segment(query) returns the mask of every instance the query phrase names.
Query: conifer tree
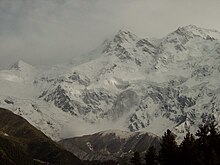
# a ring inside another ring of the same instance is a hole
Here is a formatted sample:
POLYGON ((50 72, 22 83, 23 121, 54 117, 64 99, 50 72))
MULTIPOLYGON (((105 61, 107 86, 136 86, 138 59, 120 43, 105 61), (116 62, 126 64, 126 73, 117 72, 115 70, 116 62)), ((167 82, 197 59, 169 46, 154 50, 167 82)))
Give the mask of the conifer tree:
POLYGON ((208 142, 209 126, 206 124, 199 126, 199 130, 196 133, 197 138, 198 136, 197 143, 197 147, 199 151, 199 156, 202 164, 208 165, 209 160, 208 156, 209 158, 208 154, 209 156, 208 145, 209 145, 208 142))
POLYGON ((217 129, 217 124, 213 122, 212 121, 209 125, 209 144, 211 148, 214 148, 218 153, 220 150, 220 145, 219 147, 220 141, 220 135, 217 129))
POLYGON ((198 136, 197 142, 198 146, 198 148, 200 151, 200 159, 201 159, 203 164, 208 165, 218 165, 220 164, 220 160, 219 156, 220 152, 219 149, 220 141, 219 134, 216 127, 218 125, 213 122, 209 123, 211 124, 202 125, 200 126, 198 132, 197 130, 196 136, 198 136))
POLYGON ((175 136, 168 128, 167 132, 165 132, 164 136, 162 138, 161 148, 159 158, 160 156, 159 160, 160 158, 160 163, 163 165, 174 165, 178 164, 177 161, 177 154, 178 148, 177 144, 175 140, 175 136))
POLYGON ((196 158, 198 158, 198 154, 197 149, 195 137, 189 132, 188 132, 184 138, 184 139, 180 145, 179 148, 179 164, 184 165, 193 165, 200 164, 199 159, 196 158))
POLYGON ((157 158, 156 150, 154 146, 151 146, 147 152, 145 156, 146 165, 154 165, 157 158))
POLYGON ((217 124, 214 122, 212 122, 208 125, 209 127, 208 144, 208 149, 209 155, 207 156, 209 156, 208 160, 209 158, 209 163, 213 165, 219 165, 220 163, 220 157, 219 159, 220 149, 219 151, 220 147, 220 136, 218 131, 217 130, 217 124))
POLYGON ((135 165, 141 165, 141 160, 139 152, 134 152, 134 154, 132 158, 131 159, 131 163, 135 165))

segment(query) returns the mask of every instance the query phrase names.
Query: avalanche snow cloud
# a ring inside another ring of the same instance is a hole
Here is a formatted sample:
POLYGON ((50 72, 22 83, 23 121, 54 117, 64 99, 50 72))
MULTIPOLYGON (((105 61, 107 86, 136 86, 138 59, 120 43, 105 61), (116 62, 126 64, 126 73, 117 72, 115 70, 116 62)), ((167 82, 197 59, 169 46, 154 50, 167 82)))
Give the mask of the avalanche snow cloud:
POLYGON ((32 64, 36 65, 62 63, 74 58, 75 63, 81 60, 81 55, 96 47, 106 38, 113 34, 124 26, 140 36, 161 37, 165 36, 168 32, 173 31, 176 27, 183 26, 187 24, 195 24, 199 26, 204 27, 220 29, 218 18, 219 12, 218 6, 220 5, 219 0, 187 0, 183 1, 171 0, 117 0, 0 0, 0 63, 0 67, 4 68, 18 60, 22 59, 32 64))

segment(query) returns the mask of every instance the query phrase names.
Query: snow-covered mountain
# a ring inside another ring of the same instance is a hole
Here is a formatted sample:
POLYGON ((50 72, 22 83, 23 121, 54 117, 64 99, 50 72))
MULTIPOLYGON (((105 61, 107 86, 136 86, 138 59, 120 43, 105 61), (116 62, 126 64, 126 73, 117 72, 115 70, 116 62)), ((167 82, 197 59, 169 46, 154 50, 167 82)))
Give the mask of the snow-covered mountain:
POLYGON ((195 131, 199 124, 215 119, 220 122, 220 82, 220 31, 199 28, 193 25, 190 25, 185 27, 181 27, 161 39, 141 38, 130 32, 125 30, 121 30, 111 38, 104 41, 102 45, 95 50, 82 57, 83 63, 78 65, 66 64, 57 65, 50 68, 37 68, 20 61, 7 70, 0 71, 0 106, 10 109, 15 113, 22 116, 35 126, 54 139, 59 139, 82 134, 109 129, 119 129, 133 131, 149 131, 157 135, 162 135, 167 128, 171 129, 180 137, 184 136, 187 130, 195 131))

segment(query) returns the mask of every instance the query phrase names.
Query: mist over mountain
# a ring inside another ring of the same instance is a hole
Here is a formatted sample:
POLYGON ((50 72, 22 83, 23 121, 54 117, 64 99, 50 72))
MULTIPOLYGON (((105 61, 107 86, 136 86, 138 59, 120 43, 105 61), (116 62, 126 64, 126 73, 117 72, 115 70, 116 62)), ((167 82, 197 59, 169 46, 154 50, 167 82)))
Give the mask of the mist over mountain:
POLYGON ((187 0, 183 1, 167 0, 150 0, 146 1, 142 0, 135 1, 131 0, 113 0, 109 1, 97 0, 45 0, 0 0, 0 20, 1 24, 0 29, 0 69, 7 68, 10 64, 14 63, 18 60, 23 60, 30 64, 39 66, 46 65, 52 65, 66 62, 72 59, 78 63, 81 59, 81 55, 85 54, 99 45, 105 39, 112 35, 120 29, 126 28, 138 35, 144 37, 155 37, 160 38, 164 36, 169 32, 174 30, 179 26, 184 26, 188 24, 195 24, 201 27, 220 29, 220 25, 218 21, 219 9, 220 1, 216 0, 206 1, 208 0, 187 0))

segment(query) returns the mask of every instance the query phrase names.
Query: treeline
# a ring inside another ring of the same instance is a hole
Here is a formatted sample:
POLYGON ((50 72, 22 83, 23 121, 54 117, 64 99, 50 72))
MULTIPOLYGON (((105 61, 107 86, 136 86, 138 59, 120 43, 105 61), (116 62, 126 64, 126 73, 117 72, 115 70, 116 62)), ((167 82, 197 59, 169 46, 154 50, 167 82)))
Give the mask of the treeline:
POLYGON ((146 154, 145 153, 144 163, 140 156, 140 154, 136 151, 131 159, 131 163, 135 165, 158 165, 156 164, 165 165, 220 165, 220 134, 216 127, 218 125, 213 122, 209 124, 201 125, 195 135, 195 136, 189 132, 186 135, 180 145, 178 145, 175 139, 175 135, 169 130, 166 131, 162 137, 161 148, 158 154, 154 147, 150 147, 146 154))

